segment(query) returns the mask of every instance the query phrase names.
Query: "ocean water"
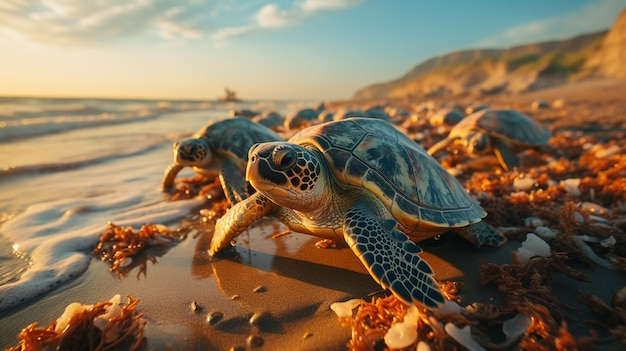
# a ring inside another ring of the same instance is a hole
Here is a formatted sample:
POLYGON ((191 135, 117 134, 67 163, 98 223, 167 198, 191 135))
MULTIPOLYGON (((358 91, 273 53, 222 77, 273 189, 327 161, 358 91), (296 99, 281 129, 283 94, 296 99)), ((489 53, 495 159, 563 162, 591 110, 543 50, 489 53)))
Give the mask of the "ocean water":
MULTIPOLYGON (((228 117, 229 110, 236 108, 268 109, 282 113, 307 103, 281 102, 226 103, 195 101, 154 101, 75 99, 0 98, 0 312, 34 300, 80 276, 95 259, 91 253, 108 222, 137 228, 146 223, 171 223, 181 219, 202 203, 202 199, 170 202, 159 190, 163 170, 171 163, 173 141, 188 136, 205 125, 211 119, 228 117)), ((191 170, 184 170, 179 176, 192 176, 191 170)))

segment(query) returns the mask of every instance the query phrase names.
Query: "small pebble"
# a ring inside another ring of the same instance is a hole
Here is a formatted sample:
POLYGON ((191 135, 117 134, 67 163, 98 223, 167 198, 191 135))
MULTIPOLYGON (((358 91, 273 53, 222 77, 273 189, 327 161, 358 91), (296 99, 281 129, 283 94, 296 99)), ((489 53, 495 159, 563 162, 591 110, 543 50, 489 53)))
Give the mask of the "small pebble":
POLYGON ((263 285, 260 285, 256 287, 253 290, 253 292, 258 293, 262 292, 266 292, 267 291, 267 287, 263 285))
POLYGON ((316 248, 323 249, 336 248, 336 242, 333 240, 327 239, 323 239, 318 241, 315 243, 316 248))
POLYGON ((255 313, 250 317, 249 322, 250 327, 258 327, 262 329, 269 326, 272 322, 273 318, 270 312, 268 311, 264 311, 259 313, 255 313))
POLYGON ((261 337, 257 335, 250 335, 247 339, 246 343, 249 348, 257 348, 263 346, 264 342, 264 339, 261 337))
POLYGON ((525 218, 525 226, 527 227, 534 228, 539 227, 544 225, 544 224, 543 220, 537 217, 531 216, 533 217, 529 217, 525 218))
POLYGON ((214 312, 210 312, 207 317, 207 322, 212 325, 213 325, 217 323, 223 319, 224 314, 222 312, 216 311, 212 311, 214 312))
POLYGON ((305 340, 313 336, 313 333, 311 332, 307 332, 303 335, 303 339, 305 340))
POLYGON ((202 308, 201 307, 196 301, 192 301, 190 304, 191 311, 194 313, 200 313, 202 308))

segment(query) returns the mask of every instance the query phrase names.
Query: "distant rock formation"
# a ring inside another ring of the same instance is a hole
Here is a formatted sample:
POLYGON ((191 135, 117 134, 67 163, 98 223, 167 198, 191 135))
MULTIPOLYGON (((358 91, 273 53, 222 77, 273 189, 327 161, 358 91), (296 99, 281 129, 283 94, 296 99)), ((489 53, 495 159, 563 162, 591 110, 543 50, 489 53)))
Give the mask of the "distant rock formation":
POLYGON ((605 37, 600 50, 591 55, 584 65, 583 69, 587 71, 587 75, 616 78, 621 78, 626 77, 626 8, 620 14, 612 28, 605 37))
POLYGON ((438 96, 483 95, 506 93, 516 93, 555 86, 571 81, 594 77, 626 77, 626 11, 624 9, 611 30, 582 35, 570 39, 522 45, 502 50, 494 49, 483 49, 458 51, 430 59, 418 65, 402 77, 389 82, 374 84, 361 89, 354 94, 354 99, 396 99, 438 96))

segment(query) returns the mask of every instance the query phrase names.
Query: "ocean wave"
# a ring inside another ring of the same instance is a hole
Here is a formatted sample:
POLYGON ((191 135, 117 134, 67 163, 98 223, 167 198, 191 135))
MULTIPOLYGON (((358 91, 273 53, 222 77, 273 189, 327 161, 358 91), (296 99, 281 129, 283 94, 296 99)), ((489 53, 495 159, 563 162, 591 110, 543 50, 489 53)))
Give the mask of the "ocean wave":
MULTIPOLYGON (((205 200, 200 198, 172 203, 161 201, 145 203, 146 194, 132 193, 123 194, 111 193, 88 199, 65 199, 44 204, 35 205, 3 224, 1 228, 3 233, 8 233, 10 239, 15 242, 14 251, 30 259, 30 267, 18 278, 0 286, 0 311, 13 308, 48 292, 74 279, 86 271, 93 257, 91 253, 97 244, 100 236, 107 228, 107 221, 113 220, 117 225, 139 227, 146 223, 165 223, 181 218, 194 208, 202 204, 205 200)), ((150 195, 154 197, 160 195, 153 191, 150 195)))
POLYGON ((62 172, 79 168, 93 165, 111 160, 116 159, 140 155, 153 150, 163 145, 163 143, 170 142, 173 137, 169 135, 151 140, 151 142, 146 144, 131 144, 122 151, 116 149, 112 149, 108 151, 97 154, 91 154, 85 157, 63 162, 43 163, 15 166, 3 166, 6 168, 0 170, 0 179, 6 177, 30 174, 62 172))
POLYGON ((181 101, 134 101, 84 100, 80 99, 60 102, 43 99, 24 99, 17 101, 0 99, 0 142, 6 142, 77 129, 127 123, 141 122, 157 118, 168 113, 210 109, 212 105, 207 102, 181 101))

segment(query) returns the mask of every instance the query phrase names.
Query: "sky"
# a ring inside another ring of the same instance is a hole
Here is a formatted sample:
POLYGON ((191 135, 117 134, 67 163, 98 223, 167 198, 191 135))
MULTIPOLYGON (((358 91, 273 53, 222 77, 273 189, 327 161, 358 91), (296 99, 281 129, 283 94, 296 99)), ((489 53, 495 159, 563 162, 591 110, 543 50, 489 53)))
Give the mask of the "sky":
POLYGON ((356 91, 365 86, 398 78, 420 63, 432 57, 463 49, 478 48, 504 48, 520 44, 571 37, 576 35, 608 29, 626 4, 626 0, 535 0, 513 1, 491 0, 275 0, 269 1, 251 0, 0 0, 0 96, 128 98, 213 100, 222 95, 225 87, 233 88, 242 99, 290 99, 333 100, 351 98, 356 91))

